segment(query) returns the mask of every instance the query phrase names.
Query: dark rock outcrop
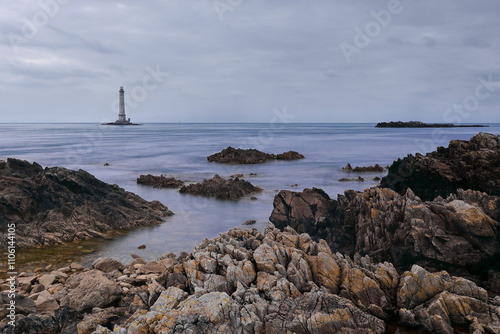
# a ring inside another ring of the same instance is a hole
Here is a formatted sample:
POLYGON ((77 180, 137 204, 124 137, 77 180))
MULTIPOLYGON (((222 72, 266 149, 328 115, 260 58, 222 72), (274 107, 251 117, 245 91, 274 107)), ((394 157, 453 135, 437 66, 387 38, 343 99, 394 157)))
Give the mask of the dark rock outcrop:
POLYGON ((372 166, 358 166, 354 168, 353 169, 350 163, 347 163, 345 167, 341 168, 345 171, 352 172, 383 172, 385 169, 381 166, 378 164, 376 164, 372 166))
POLYGON ((415 194, 424 200, 432 200, 438 196, 445 197, 452 193, 456 193, 458 189, 467 189, 478 190, 491 195, 500 196, 500 136, 486 133, 479 133, 468 141, 458 140, 452 140, 447 148, 440 147, 434 152, 424 155, 418 154, 414 156, 410 155, 403 159, 399 159, 391 165, 387 176, 382 179, 381 186, 393 189, 403 195, 409 187, 415 194))
POLYGON ((56 244, 100 236, 105 232, 162 223, 162 217, 172 214, 164 205, 157 201, 149 202, 132 193, 128 192, 117 186, 104 183, 83 170, 74 171, 59 167, 43 168, 37 164, 15 159, 0 162, 0 246, 7 247, 7 224, 16 223, 16 246, 20 248, 56 244))
POLYGON ((151 186, 155 188, 178 188, 183 186, 184 182, 180 180, 178 180, 172 177, 167 178, 162 175, 160 176, 156 176, 149 174, 145 175, 141 175, 137 180, 138 185, 139 184, 151 186))
POLYGON ((325 239, 333 250, 352 255, 356 252, 372 255, 376 261, 392 261, 399 269, 408 269, 414 264, 433 269, 443 269, 456 273, 464 273, 487 280, 488 270, 499 270, 500 250, 500 198, 472 190, 460 191, 446 198, 424 203, 408 189, 406 195, 400 195, 388 188, 371 188, 362 192, 348 191, 336 200, 332 200, 323 191, 316 189, 307 189, 300 193, 281 191, 274 199, 274 209, 270 219, 279 229, 290 226, 300 232, 308 233, 317 240, 325 239))
POLYGON ((262 163, 266 162, 270 160, 291 160, 302 159, 305 157, 303 155, 297 152, 293 151, 288 151, 278 155, 266 153, 255 149, 246 149, 234 148, 230 146, 220 152, 211 155, 206 159, 210 162, 213 162, 229 164, 255 164, 262 163))
POLYGON ((242 179, 236 178, 226 180, 218 175, 216 175, 211 179, 206 179, 199 183, 183 186, 180 190, 181 193, 211 197, 215 197, 221 199, 237 200, 246 195, 262 191, 261 188, 254 186, 249 182, 242 179))
POLYGON ((277 154, 276 157, 277 160, 295 160, 302 159, 306 158, 301 154, 295 151, 289 151, 281 154, 277 154))
POLYGON ((382 128, 444 128, 467 127, 488 127, 488 125, 480 125, 476 124, 472 125, 463 124, 441 123, 425 123, 418 121, 410 121, 406 122, 400 121, 392 121, 390 122, 382 122, 378 123, 375 127, 382 128))

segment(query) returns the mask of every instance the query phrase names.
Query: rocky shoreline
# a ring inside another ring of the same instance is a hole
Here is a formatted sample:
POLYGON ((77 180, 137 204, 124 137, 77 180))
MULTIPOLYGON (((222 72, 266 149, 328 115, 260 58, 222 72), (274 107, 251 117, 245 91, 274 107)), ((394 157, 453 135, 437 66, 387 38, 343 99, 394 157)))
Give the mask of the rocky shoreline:
MULTIPOLYGON (((498 195, 500 159, 500 136, 481 133, 466 141, 452 141, 449 146, 423 156, 411 156, 394 162, 381 185, 360 192, 348 191, 332 200, 322 189, 306 189, 301 192, 280 191, 275 197, 269 224, 265 231, 233 229, 213 239, 204 241, 191 253, 169 254, 148 262, 136 255, 131 263, 125 265, 109 258, 97 259, 90 269, 76 263, 48 272, 24 273, 17 278, 18 290, 16 297, 19 313, 15 327, 7 326, 6 308, 0 316, 3 333, 87 333, 91 334, 196 333, 388 333, 396 323, 399 330, 417 330, 423 333, 500 333, 500 199, 498 195)), ((9 168, 29 178, 42 172, 37 165, 13 161, 9 168)), ((2 292, 8 288, 8 281, 2 280, 2 292)), ((225 182, 242 181, 236 176, 231 180, 220 179, 225 182)), ((4 291, 1 300, 8 299, 4 291)))
POLYGON ((20 248, 37 247, 59 244, 98 237, 104 237, 107 232, 123 230, 152 225, 159 224, 168 216, 173 214, 168 208, 158 201, 149 202, 136 195, 117 186, 105 183, 83 170, 74 171, 59 167, 43 168, 39 164, 15 159, 10 159, 0 162, 0 230, 0 247, 7 248, 7 223, 16 225, 16 246, 20 248))
POLYGON ((500 329, 500 297, 492 295, 472 281, 443 272, 432 273, 417 265, 401 273, 389 262, 375 262, 369 257, 356 254, 352 257, 332 252, 325 241, 314 242, 308 234, 300 234, 288 227, 281 231, 270 225, 263 234, 255 229, 248 231, 234 229, 214 239, 205 241, 191 253, 169 254, 155 261, 146 262, 139 257, 126 266, 109 258, 98 259, 91 268, 85 269, 75 263, 48 273, 18 278, 20 294, 16 297, 19 313, 15 329, 6 325, 2 332, 7 334, 20 333, 89 333, 271 333, 277 331, 289 333, 387 333, 387 322, 396 322, 409 328, 421 328, 430 333, 454 333, 454 328, 465 327, 476 333, 497 333, 500 329))

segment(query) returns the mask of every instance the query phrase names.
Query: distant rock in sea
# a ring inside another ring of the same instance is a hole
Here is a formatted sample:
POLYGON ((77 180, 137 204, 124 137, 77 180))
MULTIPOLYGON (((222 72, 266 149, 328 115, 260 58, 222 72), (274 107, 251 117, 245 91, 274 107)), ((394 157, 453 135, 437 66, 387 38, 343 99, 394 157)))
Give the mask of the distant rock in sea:
POLYGON ((255 149, 246 149, 234 148, 230 146, 220 152, 211 155, 206 159, 210 162, 213 162, 231 164, 254 164, 263 163, 272 160, 293 160, 302 159, 305 157, 303 155, 297 152, 293 151, 288 151, 278 155, 266 153, 255 149))
POLYGON ((221 199, 237 200, 246 195, 260 192, 262 189, 253 185, 249 182, 237 177, 227 180, 216 174, 212 179, 205 179, 200 183, 192 184, 184 186, 180 189, 180 193, 184 193, 194 195, 198 195, 210 197, 214 197, 221 199))
POLYGON ((385 169, 381 166, 378 164, 376 164, 372 166, 358 166, 354 168, 353 169, 350 163, 347 163, 345 167, 341 168, 345 171, 352 172, 383 172, 385 169))
POLYGON ((163 204, 157 201, 149 202, 134 194, 126 191, 119 187, 102 182, 84 170, 74 171, 59 167, 43 168, 38 164, 10 158, 6 161, 0 161, 0 230, 1 234, 0 246, 7 247, 7 224, 12 223, 16 224, 16 246, 20 248, 45 246, 102 236, 107 232, 133 228, 161 223, 163 217, 173 214, 163 204))
POLYGON ((137 183, 139 184, 151 186, 154 188, 178 188, 183 186, 184 185, 184 181, 178 180, 172 177, 168 178, 162 175, 160 176, 154 176, 150 174, 146 174, 148 175, 142 175, 137 179, 137 183))
POLYGON ((476 125, 459 124, 459 125, 448 123, 425 123, 418 121, 411 121, 407 122, 399 121, 393 121, 389 122, 382 122, 378 123, 375 127, 382 128, 443 128, 466 127, 488 127, 488 125, 482 125, 474 124, 476 125))

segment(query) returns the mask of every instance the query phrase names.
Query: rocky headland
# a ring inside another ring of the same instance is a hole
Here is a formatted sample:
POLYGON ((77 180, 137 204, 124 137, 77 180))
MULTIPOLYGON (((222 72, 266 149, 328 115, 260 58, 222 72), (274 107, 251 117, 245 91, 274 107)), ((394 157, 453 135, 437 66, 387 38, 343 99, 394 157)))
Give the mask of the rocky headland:
MULTIPOLYGON (((16 298, 19 312, 16 327, 4 326, 3 334, 24 333, 36 334, 75 333, 87 334, 192 333, 387 333, 389 323, 410 328, 419 328, 428 333, 454 333, 454 328, 463 328, 472 333, 497 333, 500 329, 500 297, 494 297, 472 281, 443 272, 432 273, 417 265, 413 265, 410 270, 399 273, 390 262, 375 262, 369 257, 356 254, 352 257, 333 252, 325 241, 315 242, 307 233, 299 234, 288 226, 282 232, 271 225, 263 232, 234 229, 214 239, 204 241, 192 253, 168 254, 154 261, 147 262, 138 257, 127 266, 108 258, 98 259, 91 268, 85 269, 75 263, 51 272, 19 277, 19 293, 16 298)), ((5 326, 6 318, 0 323, 5 326)))
POLYGON ((441 147, 435 152, 415 157, 411 156, 393 163, 381 186, 367 189, 362 192, 347 191, 335 200, 319 189, 307 189, 302 192, 281 191, 275 198, 273 212, 269 220, 279 228, 292 227, 300 233, 309 233, 315 240, 324 239, 334 251, 352 255, 357 252, 370 255, 377 261, 390 261, 400 270, 408 270, 414 263, 431 270, 444 270, 471 278, 498 292, 500 287, 500 198, 498 194, 500 163, 500 136, 481 133, 466 141, 451 141, 448 148, 441 147))
POLYGON ((483 125, 475 124, 471 125, 463 124, 441 123, 426 123, 418 121, 410 121, 406 122, 400 121, 392 121, 390 122, 382 122, 378 123, 375 127, 382 128, 446 128, 469 127, 488 127, 488 125, 483 125))
POLYGON ((212 179, 205 179, 200 183, 191 184, 183 186, 179 191, 184 194, 199 195, 209 197, 214 197, 218 199, 237 200, 244 196, 262 191, 262 189, 253 185, 249 182, 238 177, 227 179, 223 178, 216 174, 212 179))
POLYGON ((166 177, 162 175, 158 176, 151 175, 150 173, 146 175, 141 175, 137 179, 137 183, 144 185, 151 186, 154 188, 179 188, 184 185, 184 181, 178 180, 172 177, 166 177))
POLYGON ((83 170, 74 171, 59 167, 43 168, 38 164, 15 159, 0 162, 0 246, 7 249, 7 226, 11 223, 16 224, 16 244, 17 248, 36 247, 58 244, 101 236, 108 232, 162 223, 164 217, 173 214, 163 204, 157 201, 149 202, 134 194, 126 191, 118 186, 105 183, 83 170))
POLYGON ((214 154, 207 157, 208 162, 213 162, 229 164, 253 164, 264 163, 271 160, 293 160, 302 159, 305 157, 299 153, 294 151, 290 151, 275 155, 275 154, 266 153, 255 149, 244 149, 228 147, 220 152, 214 154))
POLYGON ((429 153, 424 156, 420 154, 410 155, 403 159, 399 159, 390 166, 388 175, 381 180, 382 187, 390 188, 401 194, 405 193, 407 189, 411 189, 415 194, 424 200, 432 200, 439 196, 444 197, 456 193, 458 189, 468 189, 477 190, 495 196, 500 196, 500 136, 482 132, 472 137, 469 141, 459 140, 452 140, 447 148, 441 146, 434 152, 429 153))

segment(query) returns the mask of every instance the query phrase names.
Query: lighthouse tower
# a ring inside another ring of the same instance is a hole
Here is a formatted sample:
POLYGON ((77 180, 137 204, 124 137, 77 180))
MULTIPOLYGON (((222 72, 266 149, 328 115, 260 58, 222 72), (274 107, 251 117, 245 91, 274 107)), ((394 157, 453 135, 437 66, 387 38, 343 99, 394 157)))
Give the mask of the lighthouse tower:
POLYGON ((130 119, 127 120, 125 112, 124 92, 124 91, 123 87, 120 87, 119 94, 119 110, 118 119, 116 122, 116 123, 121 124, 128 124, 130 123, 130 119))
POLYGON ((143 125, 141 124, 135 124, 130 121, 130 118, 126 118, 125 110, 124 91, 123 87, 120 87, 119 94, 119 111, 118 118, 115 122, 109 123, 104 123, 101 125, 143 125))

